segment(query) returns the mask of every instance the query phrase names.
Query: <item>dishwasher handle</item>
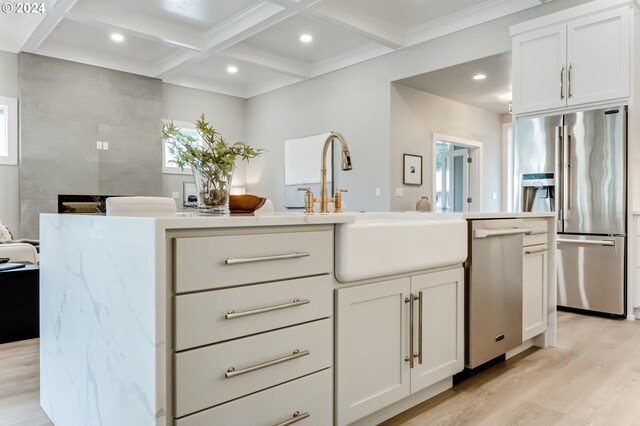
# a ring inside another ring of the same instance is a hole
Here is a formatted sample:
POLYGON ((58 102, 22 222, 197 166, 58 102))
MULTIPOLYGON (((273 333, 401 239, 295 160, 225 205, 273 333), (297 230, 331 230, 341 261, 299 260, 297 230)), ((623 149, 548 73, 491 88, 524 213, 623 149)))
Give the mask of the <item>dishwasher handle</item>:
POLYGON ((568 239, 558 238, 557 241, 558 244, 566 244, 587 245, 610 246, 615 246, 615 240, 588 240, 568 239))
POLYGON ((474 232, 474 236, 476 239, 485 238, 496 236, 512 235, 521 234, 528 234, 532 233, 532 229, 528 228, 506 228, 504 229, 476 229, 474 232))

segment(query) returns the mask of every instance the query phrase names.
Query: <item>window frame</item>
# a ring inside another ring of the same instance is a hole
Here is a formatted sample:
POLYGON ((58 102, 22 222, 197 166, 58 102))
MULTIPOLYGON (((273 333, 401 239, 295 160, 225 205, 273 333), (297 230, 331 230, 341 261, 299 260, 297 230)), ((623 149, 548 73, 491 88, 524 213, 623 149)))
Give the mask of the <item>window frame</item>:
MULTIPOLYGON (((192 171, 190 166, 185 166, 185 168, 181 169, 177 166, 167 166, 167 145, 166 140, 162 139, 162 158, 163 174, 187 175, 191 175, 192 171)), ((168 121, 172 121, 175 127, 182 129, 196 130, 196 125, 190 122, 174 120, 165 120, 168 121)))
POLYGON ((6 129, 8 149, 8 155, 0 155, 0 165, 18 165, 18 101, 16 98, 6 97, 0 97, 0 105, 6 106, 7 110, 6 129))

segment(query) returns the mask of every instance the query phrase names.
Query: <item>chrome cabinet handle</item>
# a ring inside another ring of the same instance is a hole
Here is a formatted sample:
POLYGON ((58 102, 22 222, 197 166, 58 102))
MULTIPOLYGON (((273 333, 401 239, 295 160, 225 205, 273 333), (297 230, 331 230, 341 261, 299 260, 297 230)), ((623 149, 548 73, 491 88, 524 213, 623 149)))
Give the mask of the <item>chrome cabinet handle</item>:
POLYGON ((572 96, 572 86, 571 82, 572 70, 572 65, 570 62, 567 76, 568 80, 568 97, 571 98, 572 96))
POLYGON ((310 417, 311 415, 309 412, 301 413, 299 411, 295 411, 297 412, 294 412, 292 418, 284 422, 276 424, 275 426, 288 426, 310 417))
POLYGON ((233 310, 229 310, 225 316, 225 319, 232 319, 251 315, 269 312, 277 310, 289 308, 311 303, 309 299, 305 299, 301 300, 296 298, 292 302, 260 308, 249 310, 237 312, 233 310))
POLYGON ((293 360, 302 357, 310 355, 310 351, 306 350, 300 351, 299 349, 295 349, 291 355, 286 356, 269 361, 259 364, 254 365, 243 369, 237 370, 233 367, 230 367, 225 374, 225 378, 230 378, 275 365, 293 360))
POLYGON ((409 354, 405 357, 405 361, 408 361, 410 368, 414 368, 414 341, 413 343, 414 337, 414 314, 413 295, 411 294, 405 298, 405 303, 409 303, 409 354))
POLYGON ((510 228, 508 229, 476 229, 474 232, 474 238, 484 238, 496 236, 510 235, 521 234, 530 234, 533 230, 529 228, 510 228))
POLYGON ((419 317, 418 328, 418 364, 422 366, 423 360, 423 302, 424 296, 421 290, 416 298, 419 300, 418 317, 419 317))
POLYGON ((560 77, 560 98, 561 100, 564 99, 564 78, 565 66, 563 65, 561 66, 560 77))
POLYGON ((229 265, 236 264, 250 263, 266 261, 288 259, 306 257, 308 257, 312 254, 309 252, 301 252, 295 251, 292 253, 277 255, 265 256, 245 258, 240 258, 230 257, 225 260, 225 264, 229 265))
POLYGON ((548 251, 549 250, 545 247, 543 248, 541 248, 533 250, 525 250, 524 254, 527 255, 540 253, 548 251))
POLYGON ((615 246, 615 240, 582 240, 566 239, 558 238, 557 243, 575 244, 580 245, 590 245, 611 246, 615 246))

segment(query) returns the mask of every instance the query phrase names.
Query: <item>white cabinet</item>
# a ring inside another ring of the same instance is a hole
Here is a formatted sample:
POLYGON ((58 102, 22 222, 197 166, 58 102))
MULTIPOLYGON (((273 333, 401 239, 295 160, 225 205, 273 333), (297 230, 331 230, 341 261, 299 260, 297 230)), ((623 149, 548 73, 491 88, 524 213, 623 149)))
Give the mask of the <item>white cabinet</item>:
POLYGON ((173 346, 170 354, 172 377, 172 416, 177 425, 293 424, 325 425, 332 416, 332 388, 331 383, 333 356, 332 288, 333 229, 327 226, 296 228, 271 228, 199 233, 177 232, 173 238, 172 250, 173 269, 169 275, 173 282, 172 324, 173 346))
POLYGON ((593 15, 574 19, 569 22, 550 26, 518 34, 513 38, 513 112, 518 114, 612 100, 628 97, 630 92, 630 11, 629 6, 593 15))
POLYGON ((385 281, 337 290, 336 364, 337 378, 336 383, 337 425, 345 425, 351 423, 452 375, 462 370, 464 361, 463 333, 464 329, 463 301, 464 273, 462 268, 385 281))
POLYGON ((524 247, 523 270, 523 341, 527 340, 547 330, 547 262, 548 250, 546 245, 524 247))
POLYGON ((524 225, 532 230, 531 234, 525 235, 523 242, 523 305, 522 310, 523 314, 522 321, 523 326, 522 339, 525 341, 542 333, 547 330, 547 313, 548 259, 548 224, 546 219, 526 219, 524 225))

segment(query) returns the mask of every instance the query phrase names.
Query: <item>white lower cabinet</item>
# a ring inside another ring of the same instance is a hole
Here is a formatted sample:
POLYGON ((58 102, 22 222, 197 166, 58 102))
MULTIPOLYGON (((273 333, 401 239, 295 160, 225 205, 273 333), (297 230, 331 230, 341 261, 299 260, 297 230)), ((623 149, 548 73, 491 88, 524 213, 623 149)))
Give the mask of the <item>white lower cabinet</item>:
POLYGON ((337 290, 336 295, 336 423, 341 426, 349 424, 444 379, 462 370, 464 365, 463 333, 464 329, 464 273, 462 268, 449 270, 378 282, 337 290))
POLYGON ((294 424, 302 426, 327 426, 333 423, 332 396, 332 388, 333 372, 330 368, 308 376, 277 386, 177 420, 174 426, 212 426, 216 425, 225 426, 270 426, 294 424))
POLYGON ((548 251, 547 244, 524 247, 523 262, 523 341, 527 340, 547 330, 547 262, 548 251))

